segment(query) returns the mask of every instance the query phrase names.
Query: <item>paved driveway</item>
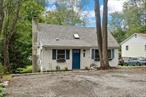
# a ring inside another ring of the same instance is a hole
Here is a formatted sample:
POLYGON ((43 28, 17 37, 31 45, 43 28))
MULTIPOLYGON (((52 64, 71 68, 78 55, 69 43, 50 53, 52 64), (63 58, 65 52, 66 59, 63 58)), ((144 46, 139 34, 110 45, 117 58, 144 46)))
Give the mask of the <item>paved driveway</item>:
POLYGON ((6 97, 146 97, 146 72, 138 72, 134 71, 134 72, 122 70, 116 70, 114 71, 83 71, 65 72, 61 72, 45 74, 33 75, 24 76, 20 76, 14 77, 9 86, 7 89, 7 93, 6 97))

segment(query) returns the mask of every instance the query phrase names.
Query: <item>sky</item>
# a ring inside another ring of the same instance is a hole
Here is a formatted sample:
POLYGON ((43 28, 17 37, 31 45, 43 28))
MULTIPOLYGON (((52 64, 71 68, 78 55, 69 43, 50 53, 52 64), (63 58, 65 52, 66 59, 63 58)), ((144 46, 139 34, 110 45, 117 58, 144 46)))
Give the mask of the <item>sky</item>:
MULTIPOLYGON (((89 27, 95 27, 95 20, 94 5, 94 0, 89 0, 87 6, 83 11, 83 14, 87 14, 86 20, 88 21, 86 25, 84 26, 89 27)), ((122 12, 124 2, 128 0, 109 0, 108 3, 108 8, 109 18, 107 19, 111 20, 112 17, 110 15, 111 13, 116 12, 122 12)), ((51 5, 50 3, 49 6, 52 6, 46 9, 50 10, 55 10, 56 7, 55 6, 53 3, 53 1, 51 5)), ((100 2, 100 7, 101 13, 103 12, 102 8, 103 10, 103 0, 99 0, 100 2)), ((102 18, 102 14, 101 15, 102 18)))

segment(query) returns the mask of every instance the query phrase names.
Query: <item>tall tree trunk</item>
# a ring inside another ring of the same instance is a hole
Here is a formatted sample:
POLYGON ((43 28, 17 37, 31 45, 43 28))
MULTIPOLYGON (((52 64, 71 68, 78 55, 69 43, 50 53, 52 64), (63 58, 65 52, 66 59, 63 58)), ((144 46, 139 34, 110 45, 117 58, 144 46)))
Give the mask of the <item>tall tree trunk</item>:
POLYGON ((101 23, 100 11, 100 7, 99 0, 95 0, 95 9, 96 25, 96 30, 97 36, 98 46, 100 58, 100 68, 103 69, 107 69, 111 66, 109 66, 108 57, 108 36, 107 29, 108 13, 108 9, 107 4, 108 6, 108 0, 104 0, 104 3, 103 16, 102 24, 101 23), (102 26, 102 27, 101 29, 101 24, 102 26))
POLYGON ((4 43, 3 51, 4 55, 4 61, 5 73, 10 72, 9 58, 9 40, 5 37, 3 41, 4 43))
POLYGON ((99 0, 95 0, 95 10, 96 22, 96 26, 97 40, 98 46, 100 58, 100 65, 103 66, 104 65, 103 62, 102 47, 102 37, 101 26, 101 22, 100 11, 100 7, 99 0))
POLYGON ((103 52, 102 50, 103 60, 103 66, 102 64, 101 68, 106 69, 107 69, 111 66, 109 66, 108 57, 108 34, 107 30, 108 16, 108 6, 107 8, 108 4, 108 0, 104 0, 103 16, 102 25, 102 48, 103 52))
POLYGON ((4 16, 3 3, 4 3, 3 0, 0 0, 0 36, 1 38, 3 24, 4 16))
POLYGON ((19 16, 20 9, 22 1, 23 0, 19 1, 18 1, 16 5, 17 7, 16 6, 16 10, 15 12, 14 10, 15 14, 13 18, 13 21, 11 21, 9 20, 13 17, 11 17, 12 13, 10 14, 8 10, 7 14, 8 20, 7 21, 5 25, 4 24, 4 28, 3 31, 4 29, 3 33, 4 35, 3 38, 4 36, 3 43, 3 50, 4 60, 5 72, 11 72, 11 69, 9 57, 9 48, 10 40, 12 36, 16 31, 16 27, 19 16), (13 23, 10 23, 11 22, 13 23))

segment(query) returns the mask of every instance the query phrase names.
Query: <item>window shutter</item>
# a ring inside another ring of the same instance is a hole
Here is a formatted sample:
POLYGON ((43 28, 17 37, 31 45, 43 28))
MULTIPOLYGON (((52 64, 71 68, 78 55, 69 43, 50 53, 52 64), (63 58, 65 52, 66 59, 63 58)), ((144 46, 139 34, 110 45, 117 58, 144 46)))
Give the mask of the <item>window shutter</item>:
POLYGON ((52 59, 55 60, 56 58, 56 49, 53 49, 52 52, 52 59))
POLYGON ((94 59, 94 54, 95 56, 94 52, 94 49, 92 49, 92 59, 94 59))
POLYGON ((67 49, 66 52, 66 59, 70 59, 70 50, 67 49))
POLYGON ((114 57, 115 53, 114 49, 113 48, 112 51, 112 60, 115 56, 114 57))

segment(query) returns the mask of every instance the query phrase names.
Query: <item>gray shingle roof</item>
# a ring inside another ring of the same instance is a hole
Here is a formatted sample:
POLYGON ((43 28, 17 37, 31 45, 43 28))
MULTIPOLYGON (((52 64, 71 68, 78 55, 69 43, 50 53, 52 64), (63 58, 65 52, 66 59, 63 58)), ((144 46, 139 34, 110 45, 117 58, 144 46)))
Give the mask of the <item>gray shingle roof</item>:
MULTIPOLYGON (((98 47, 97 44, 96 29, 94 28, 77 27, 71 26, 67 26, 51 25, 39 23, 38 26, 38 41, 42 43, 44 47, 45 46, 56 47, 61 47, 59 46, 64 47, 98 47), (77 34, 76 33, 79 35, 80 39, 74 39, 73 34, 77 34), (56 41, 56 38, 60 39, 58 40, 60 41, 56 41)), ((108 41, 108 47, 117 47, 119 46, 117 42, 111 34, 110 32, 108 35, 109 36, 108 41)))
POLYGON ((140 36, 145 39, 146 39, 146 33, 135 33, 133 34, 120 43, 122 45, 123 44, 130 39, 136 35, 140 36))

